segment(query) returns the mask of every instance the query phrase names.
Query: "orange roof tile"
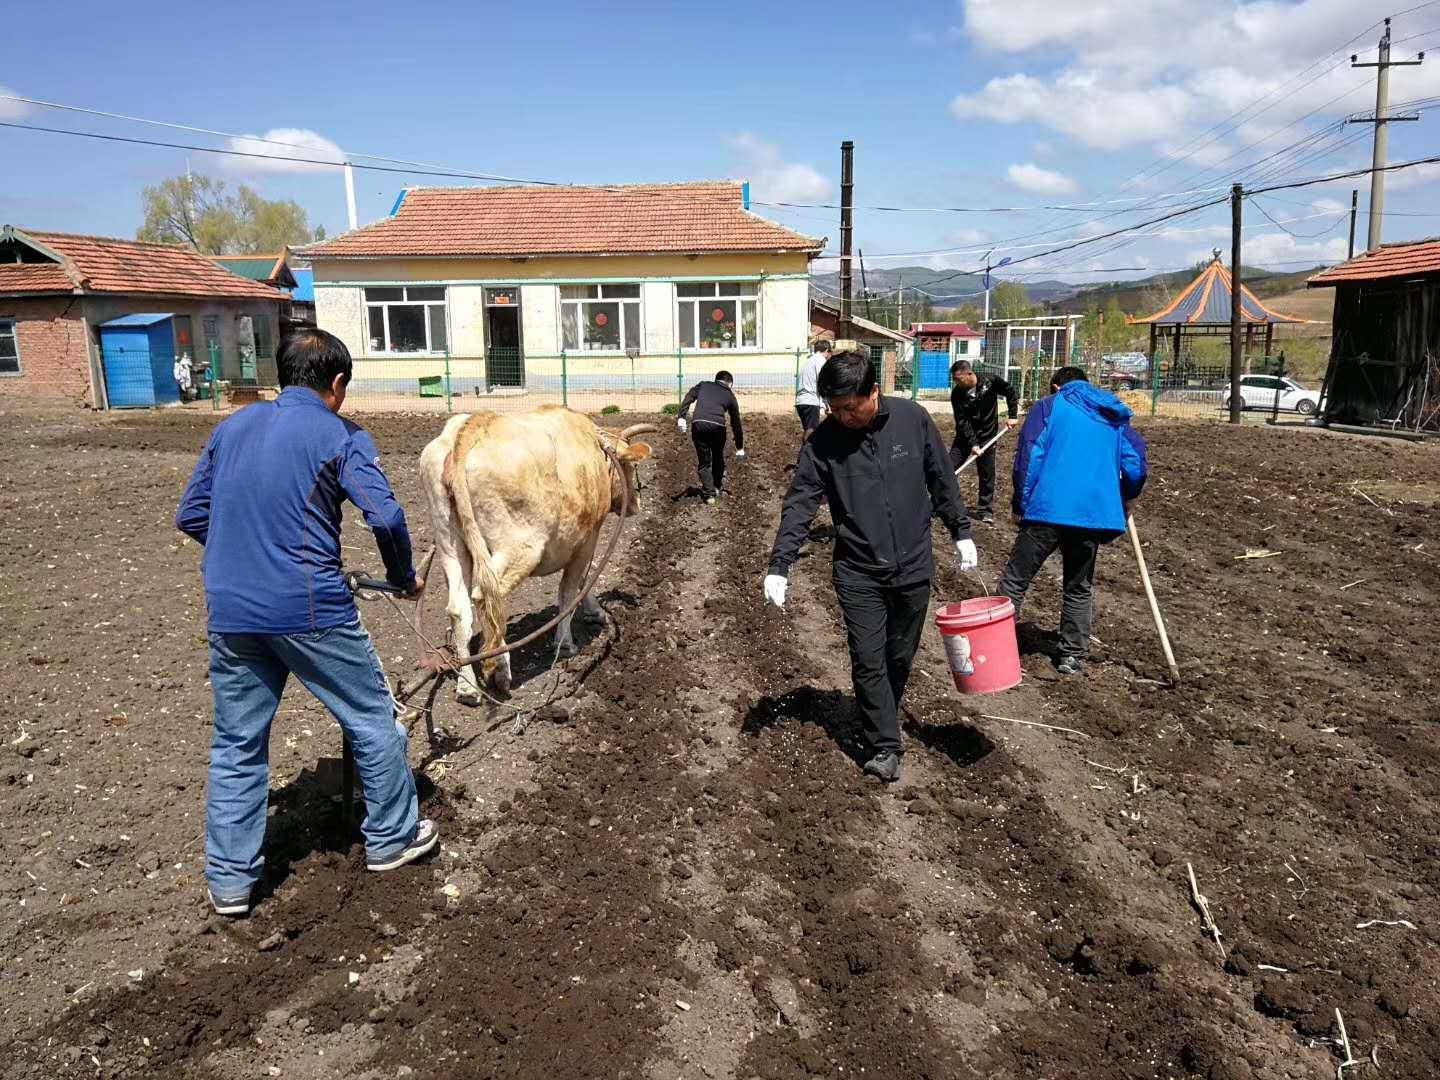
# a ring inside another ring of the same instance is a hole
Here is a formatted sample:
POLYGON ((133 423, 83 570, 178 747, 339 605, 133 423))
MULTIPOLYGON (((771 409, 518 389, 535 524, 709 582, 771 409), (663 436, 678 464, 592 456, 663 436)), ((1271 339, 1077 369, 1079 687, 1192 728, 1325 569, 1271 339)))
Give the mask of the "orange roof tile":
POLYGON ((1368 281, 1440 273, 1440 239, 1429 239, 1421 241, 1383 245, 1311 277, 1307 284, 1311 287, 1326 287, 1344 283, 1368 281))
POLYGON ((414 188, 407 192, 395 216, 304 249, 308 258, 435 256, 480 257, 721 252, 819 251, 823 242, 784 228, 743 209, 741 185, 732 181, 608 187, 524 187, 414 188))
MULTIPOLYGON (((71 291, 97 292, 137 295, 221 297, 237 299, 281 300, 284 294, 265 284, 249 280, 222 268, 205 255, 174 246, 75 234, 16 230, 6 226, 6 234, 33 243, 62 258, 61 263, 21 264, 31 284, 6 291, 55 291, 55 287, 71 291), (48 268, 49 273, 38 273, 39 268, 48 268)), ((19 273, 12 280, 21 281, 19 273)))
POLYGON ((76 286, 59 263, 5 263, 0 265, 0 294, 75 292, 76 286))

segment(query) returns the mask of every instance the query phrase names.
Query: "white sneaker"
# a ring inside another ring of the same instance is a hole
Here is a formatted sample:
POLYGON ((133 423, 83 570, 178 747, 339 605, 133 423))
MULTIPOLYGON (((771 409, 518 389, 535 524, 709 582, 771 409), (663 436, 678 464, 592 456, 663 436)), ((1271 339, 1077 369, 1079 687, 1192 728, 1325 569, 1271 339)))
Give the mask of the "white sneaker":
POLYGON ((438 828, 431 819, 420 819, 415 836, 410 844, 390 858, 383 862, 367 861, 367 868, 372 871, 386 871, 395 869, 413 862, 429 852, 438 844, 439 836, 438 828))
POLYGON ((251 909, 251 894, 248 890, 243 894, 231 896, 220 896, 207 888, 208 898, 216 914, 231 917, 248 915, 251 909))

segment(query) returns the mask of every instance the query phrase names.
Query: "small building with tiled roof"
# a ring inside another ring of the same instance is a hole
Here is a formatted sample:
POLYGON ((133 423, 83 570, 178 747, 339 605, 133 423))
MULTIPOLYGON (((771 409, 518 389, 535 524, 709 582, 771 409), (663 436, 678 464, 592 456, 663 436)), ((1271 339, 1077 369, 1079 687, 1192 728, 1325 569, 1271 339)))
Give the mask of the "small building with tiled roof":
POLYGON ((289 247, 283 247, 280 252, 210 256, 216 263, 235 274, 270 285, 283 293, 288 299, 282 303, 281 315, 282 327, 287 332, 295 327, 315 324, 313 283, 308 266, 301 266, 289 247))
POLYGON ((527 186, 406 189, 387 219, 301 249, 313 268, 317 324, 344 339, 357 361, 355 380, 363 387, 368 379, 413 391, 419 379, 445 374, 462 393, 546 387, 566 372, 571 380, 633 379, 693 369, 697 376, 728 367, 741 385, 770 368, 792 367, 809 340, 808 266, 824 243, 771 222, 749 210, 747 186, 735 181, 611 186, 527 186))
POLYGON ((1384 244, 1312 276, 1307 283, 1310 288, 1335 288, 1332 347, 1321 408, 1322 422, 1436 433, 1440 428, 1440 237, 1408 242, 1384 244))
POLYGON ((190 356, 197 370, 213 367, 219 377, 236 382, 273 383, 279 311, 284 295, 271 286, 233 274, 207 257, 180 247, 74 234, 29 230, 0 225, 0 393, 46 394, 85 398, 98 408, 107 405, 99 326, 125 315, 163 313, 172 316, 175 352, 190 356))

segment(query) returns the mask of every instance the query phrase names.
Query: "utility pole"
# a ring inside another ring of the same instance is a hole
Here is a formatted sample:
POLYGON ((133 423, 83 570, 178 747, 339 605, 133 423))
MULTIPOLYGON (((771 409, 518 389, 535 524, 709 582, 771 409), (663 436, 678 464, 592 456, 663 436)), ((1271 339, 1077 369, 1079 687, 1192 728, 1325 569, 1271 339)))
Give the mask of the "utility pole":
POLYGON ((1353 259, 1354 255, 1356 226, 1358 209, 1358 189, 1352 189, 1352 203, 1350 213, 1349 238, 1348 251, 1347 259, 1353 259))
POLYGON ((1230 364, 1229 421, 1233 424, 1240 424, 1242 420, 1241 374, 1242 370, 1242 304, 1241 281, 1241 246, 1244 191, 1241 184, 1234 183, 1231 192, 1232 226, 1231 291, 1230 364))
POLYGON ((1379 41, 1377 61, 1360 63, 1356 54, 1351 57, 1353 68, 1377 68, 1376 110, 1373 118, 1352 117, 1346 122, 1373 123, 1374 128, 1367 250, 1372 250, 1380 246, 1384 199, 1384 181, 1388 144, 1388 123, 1398 121, 1415 121, 1419 119, 1418 114, 1388 115, 1389 91, 1389 68, 1397 66, 1419 66, 1424 61, 1424 53, 1420 52, 1414 61, 1391 61, 1391 20, 1387 16, 1384 20, 1384 32, 1379 41))
POLYGON ((353 231, 358 227, 358 222, 353 169, 351 163, 347 161, 344 165, 344 175, 346 194, 348 221, 348 228, 353 231))
POLYGON ((897 305, 896 328, 897 332, 905 329, 904 317, 903 282, 903 274, 898 276, 897 293, 897 305))
POLYGON ((851 316, 852 276, 851 258, 853 229, 852 221, 853 199, 853 140, 844 140, 841 145, 841 194, 840 227, 841 255, 839 284, 840 294, 840 330, 851 316))

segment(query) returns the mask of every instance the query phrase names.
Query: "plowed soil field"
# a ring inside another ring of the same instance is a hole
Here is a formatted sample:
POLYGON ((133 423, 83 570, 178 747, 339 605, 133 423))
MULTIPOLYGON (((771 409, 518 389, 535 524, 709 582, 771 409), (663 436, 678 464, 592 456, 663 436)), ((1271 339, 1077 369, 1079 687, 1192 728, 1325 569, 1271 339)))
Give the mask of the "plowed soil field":
MULTIPOLYGON (((1440 708, 1437 704, 1440 460, 1431 448, 1258 426, 1147 424, 1153 477, 1136 514, 1184 677, 1171 689, 1125 541, 1101 553, 1091 667, 1060 681, 1045 654, 1058 607, 1058 572, 1041 575, 1025 611, 1025 681, 983 700, 953 690, 934 628, 927 630, 908 701, 905 779, 890 788, 863 779, 823 510, 782 612, 761 606, 760 583, 798 433, 794 420, 755 418, 749 450, 715 508, 691 498, 693 450, 667 427, 655 440, 642 506, 600 588, 610 618, 556 674, 545 642, 517 657, 517 706, 563 695, 528 721, 439 699, 440 744, 412 735, 424 809, 444 830, 438 855, 401 873, 366 874, 360 846, 336 813, 339 728, 300 688, 288 691, 271 737, 272 807, 263 898, 248 921, 214 919, 204 901, 201 835, 210 714, 198 548, 172 531, 172 509, 214 417, 194 412, 109 416, 7 403, 0 418, 0 549, 7 553, 0 618, 3 749, 0 764, 0 1077, 376 1078, 988 1078, 1333 1077, 1344 1059, 1337 1009, 1355 1061, 1346 1077, 1440 1075, 1440 708), (1187 866, 1221 936, 1207 932, 1187 866)), ((370 424, 423 549, 427 535, 416 464, 437 420, 383 415, 370 424)), ((1003 504, 995 526, 977 527, 982 574, 961 576, 942 554, 936 600, 981 594, 1003 565, 1014 530, 1003 504)), ((400 617, 382 600, 362 611, 388 667, 403 675, 419 650, 400 617)), ((511 604, 512 637, 554 609, 554 581, 527 583, 511 604)), ((347 562, 379 567, 364 528, 347 521, 347 562)), ((438 587, 426 603, 427 634, 444 635, 438 587)), ((1001 443, 1002 505, 1011 439, 1001 443)))

